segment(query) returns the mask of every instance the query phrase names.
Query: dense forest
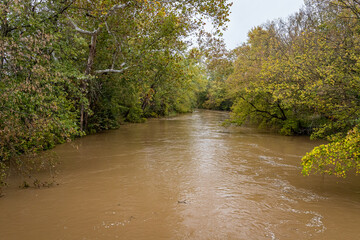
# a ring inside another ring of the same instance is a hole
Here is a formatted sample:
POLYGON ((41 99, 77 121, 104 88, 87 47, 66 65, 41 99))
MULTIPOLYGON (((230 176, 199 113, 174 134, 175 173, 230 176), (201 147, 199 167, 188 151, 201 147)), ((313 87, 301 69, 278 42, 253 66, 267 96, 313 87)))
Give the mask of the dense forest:
POLYGON ((227 22, 231 4, 223 0, 179 0, 175 1, 127 0, 21 0, 6 0, 0 2, 0 70, 0 185, 4 184, 9 166, 24 173, 35 169, 52 168, 53 162, 49 160, 38 158, 37 153, 74 138, 103 130, 116 128, 125 121, 140 122, 147 118, 191 111, 196 106, 198 93, 204 90, 206 85, 206 77, 204 66, 200 64, 200 52, 206 52, 205 46, 210 40, 216 42, 227 22), (213 34, 209 36, 204 29, 205 24, 212 25, 213 34), (202 40, 194 49, 189 42, 197 37, 202 40))
POLYGON ((117 128, 124 122, 143 122, 146 118, 188 112, 197 107, 221 110, 231 110, 231 123, 240 125, 246 123, 273 128, 286 135, 308 134, 313 138, 327 139, 329 143, 316 148, 305 156, 302 161, 304 175, 317 172, 344 177, 351 171, 360 172, 360 0, 306 0, 304 7, 287 19, 268 22, 251 30, 246 43, 233 50, 227 50, 221 39, 222 30, 226 29, 231 3, 225 0, 158 0, 105 0, 101 1, 89 0, 5 0, 0 3, 0 159, 0 184, 4 185, 9 166, 24 172, 37 168, 51 168, 53 163, 47 159, 35 160, 38 153, 74 138, 104 130, 117 128), (205 24, 213 26, 212 34, 205 33, 205 24), (196 46, 190 44, 194 39, 198 39, 196 46))

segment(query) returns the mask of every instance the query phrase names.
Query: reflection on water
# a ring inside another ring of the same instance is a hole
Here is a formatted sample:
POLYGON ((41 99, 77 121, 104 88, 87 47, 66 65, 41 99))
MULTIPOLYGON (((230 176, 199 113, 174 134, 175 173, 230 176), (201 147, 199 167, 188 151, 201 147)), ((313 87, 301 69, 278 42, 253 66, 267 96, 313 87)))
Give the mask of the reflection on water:
POLYGON ((74 143, 59 146, 54 150, 62 160, 61 171, 58 178, 59 186, 47 189, 18 190, 14 182, 7 191, 6 197, 0 199, 0 239, 199 239, 360 239, 360 183, 357 177, 341 180, 330 177, 301 177, 300 157, 317 144, 304 137, 285 137, 249 128, 222 128, 220 122, 228 117, 226 113, 210 111, 197 112, 168 119, 151 120, 144 124, 129 124, 117 130, 78 139, 74 143))

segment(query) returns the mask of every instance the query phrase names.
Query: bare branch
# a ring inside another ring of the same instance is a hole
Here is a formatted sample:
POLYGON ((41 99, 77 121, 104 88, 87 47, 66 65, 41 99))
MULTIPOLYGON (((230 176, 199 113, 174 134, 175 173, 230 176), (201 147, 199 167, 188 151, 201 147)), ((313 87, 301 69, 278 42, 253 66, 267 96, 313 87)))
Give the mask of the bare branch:
POLYGON ((92 35, 92 36, 97 34, 99 32, 100 28, 97 29, 93 31, 89 31, 82 29, 79 27, 77 25, 68 15, 67 18, 76 31, 77 31, 84 34, 91 35, 92 35))
POLYGON ((121 73, 128 69, 130 67, 127 67, 120 70, 112 69, 98 70, 94 72, 98 74, 103 73, 121 73))
POLYGON ((53 50, 51 54, 55 61, 55 62, 59 62, 59 59, 56 57, 55 52, 55 50, 54 52, 53 50))
MULTIPOLYGON (((119 70, 113 69, 113 66, 111 69, 99 70, 95 71, 95 73, 121 73, 128 69, 130 67, 126 67, 119 70)), ((126 64, 125 62, 121 64, 120 67, 124 67, 126 64)))

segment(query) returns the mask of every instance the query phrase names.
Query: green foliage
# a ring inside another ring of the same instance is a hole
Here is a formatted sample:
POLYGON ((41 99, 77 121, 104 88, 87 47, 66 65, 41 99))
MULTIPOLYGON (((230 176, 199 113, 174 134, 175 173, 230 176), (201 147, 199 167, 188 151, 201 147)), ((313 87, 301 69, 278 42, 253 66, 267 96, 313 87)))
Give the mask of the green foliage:
POLYGON ((7 170, 10 166, 12 171, 30 175, 32 171, 52 168, 51 158, 45 159, 36 165, 34 161, 40 151, 49 149, 72 138, 81 134, 78 127, 78 114, 77 105, 82 101, 86 101, 79 89, 78 79, 82 76, 71 64, 60 64, 52 59, 51 53, 63 44, 59 33, 55 31, 57 27, 53 19, 55 12, 60 5, 51 5, 47 2, 35 4, 31 1, 7 1, 0 4, 0 8, 4 10, 1 20, 0 57, 0 175, 0 187, 5 184, 7 170))
POLYGON ((333 175, 340 177, 346 177, 348 172, 355 171, 358 175, 360 172, 360 132, 358 126, 348 132, 346 137, 333 139, 331 143, 319 146, 314 149, 309 153, 302 159, 303 171, 303 175, 308 175, 313 172, 318 173, 333 175))
POLYGON ((199 97, 198 103, 200 107, 207 109, 220 110, 230 110, 232 103, 232 99, 228 97, 226 89, 226 85, 225 81, 233 71, 233 67, 235 52, 226 50, 224 43, 221 39, 214 39, 210 38, 207 43, 208 45, 208 50, 204 53, 208 84, 205 90, 199 97))
MULTIPOLYGON (((83 87, 89 101, 89 107, 92 114, 84 114, 85 130, 91 132, 118 127, 123 121, 142 122, 147 117, 154 117, 166 115, 175 112, 188 112, 195 106, 196 96, 204 81, 199 75, 203 74, 195 61, 190 62, 187 53, 187 44, 183 38, 194 32, 202 33, 203 23, 206 18, 214 23, 215 28, 222 29, 227 19, 230 5, 224 1, 139 1, 109 1, 99 2, 79 1, 69 8, 70 17, 64 18, 64 22, 72 26, 76 39, 86 39, 90 48, 96 48, 96 51, 90 52, 87 57, 87 67, 84 73, 89 76, 97 75, 92 84, 93 88, 89 85, 83 87), (202 17, 194 19, 194 15, 202 17)), ((87 83, 91 82, 85 79, 87 83)))
POLYGON ((249 122, 278 129, 280 133, 287 135, 298 134, 311 134, 312 138, 327 138, 331 143, 316 148, 303 158, 304 174, 316 172, 345 176, 350 169, 358 169, 359 152, 357 127, 360 116, 360 70, 359 66, 360 54, 359 43, 360 39, 359 30, 360 24, 358 16, 359 12, 358 4, 351 0, 341 1, 308 0, 305 7, 286 21, 273 22, 255 28, 249 32, 248 42, 236 50, 237 56, 234 71, 226 81, 227 94, 230 98, 234 99, 232 121, 238 124, 249 122))
MULTIPOLYGON (((204 72, 196 59, 190 56, 186 39, 192 33, 203 34, 203 24, 205 20, 211 21, 220 34, 228 19, 230 5, 226 0, 164 1, 139 0, 133 1, 108 0, 104 1, 83 0, 70 1, 52 1, 10 0, 0 2, 0 171, 0 186, 4 185, 8 166, 27 176, 34 170, 51 169, 56 165, 52 157, 42 158, 38 155, 41 151, 53 148, 55 145, 85 134, 119 127, 124 121, 143 122, 145 118, 167 115, 177 112, 190 112, 196 105, 197 95, 205 86, 204 72)), ((33 185, 40 186, 40 182, 36 178, 33 185)))

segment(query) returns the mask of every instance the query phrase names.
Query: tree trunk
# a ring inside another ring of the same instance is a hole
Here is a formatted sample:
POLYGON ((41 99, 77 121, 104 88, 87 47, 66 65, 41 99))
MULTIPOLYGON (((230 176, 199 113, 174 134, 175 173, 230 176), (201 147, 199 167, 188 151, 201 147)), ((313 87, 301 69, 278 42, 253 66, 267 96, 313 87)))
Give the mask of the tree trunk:
MULTIPOLYGON (((3 16, 2 16, 4 20, 3 21, 1 24, 1 35, 3 38, 7 37, 8 33, 9 25, 8 26, 7 15, 7 9, 4 10, 6 11, 3 11, 3 16)), ((5 51, 3 48, 2 51, 0 53, 0 59, 1 57, 0 65, 0 69, 2 70, 4 66, 5 60, 5 51)), ((4 3, 6 7, 8 9, 7 2, 4 3)), ((2 79, 2 75, 1 73, 0 76, 0 82, 2 79)), ((0 72, 2 73, 2 71, 0 72)))
MULTIPOLYGON (((91 43, 89 46, 89 54, 86 68, 85 73, 85 75, 90 77, 91 73, 92 73, 94 61, 96 53, 96 46, 97 38, 97 34, 95 34, 91 36, 91 43)), ((87 125, 87 113, 85 112, 85 108, 84 103, 81 104, 80 126, 80 130, 83 131, 85 126, 87 125)), ((89 80, 90 79, 86 79, 82 81, 81 86, 82 90, 84 94, 87 94, 87 84, 89 80)))

